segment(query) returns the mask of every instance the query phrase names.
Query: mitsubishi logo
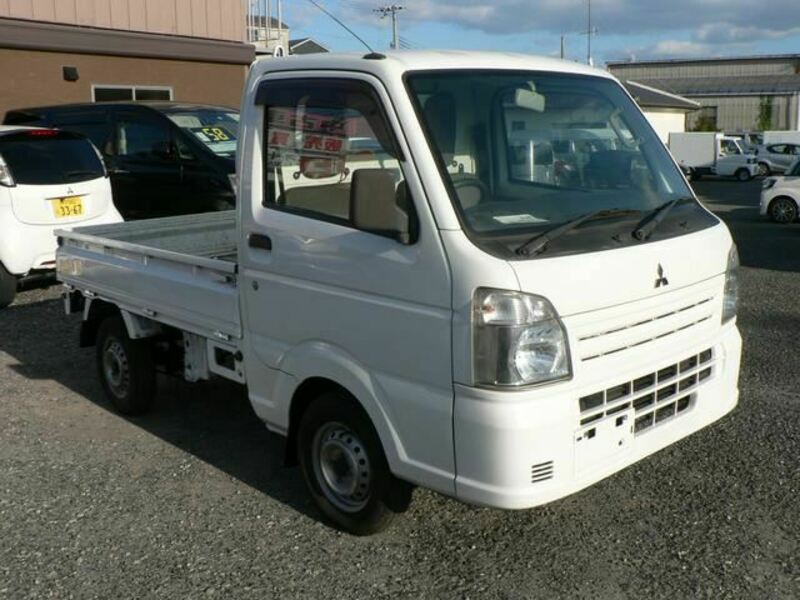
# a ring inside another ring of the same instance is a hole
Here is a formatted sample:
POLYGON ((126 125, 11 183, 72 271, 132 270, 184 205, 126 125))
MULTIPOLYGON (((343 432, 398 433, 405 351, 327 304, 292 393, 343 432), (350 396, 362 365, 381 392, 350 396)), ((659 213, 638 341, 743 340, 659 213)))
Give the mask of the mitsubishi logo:
POLYGON ((68 187, 67 192, 68 195, 74 195, 74 192, 72 188, 70 187, 68 187))
POLYGON ((669 285, 669 282, 664 273, 665 273, 663 267, 659 262, 657 270, 657 278, 655 284, 655 288, 658 288, 669 285))

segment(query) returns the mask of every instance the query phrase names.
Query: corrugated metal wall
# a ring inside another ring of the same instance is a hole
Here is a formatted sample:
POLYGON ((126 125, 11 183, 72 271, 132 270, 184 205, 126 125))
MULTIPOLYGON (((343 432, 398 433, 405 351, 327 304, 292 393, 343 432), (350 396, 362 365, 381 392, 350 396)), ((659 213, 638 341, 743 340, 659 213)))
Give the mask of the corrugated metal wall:
MULTIPOLYGON (((695 101, 700 102, 703 107, 717 107, 717 128, 724 131, 757 130, 761 103, 761 97, 745 96, 739 97, 692 97, 695 101)), ((770 129, 780 130, 791 129, 798 130, 798 100, 796 96, 772 96, 772 123, 770 129)), ((698 112, 687 114, 687 130, 693 129, 699 116, 698 112)))
POLYGON ((246 0, 0 0, 0 17, 17 18, 77 25, 197 37, 241 42, 246 40, 246 0))

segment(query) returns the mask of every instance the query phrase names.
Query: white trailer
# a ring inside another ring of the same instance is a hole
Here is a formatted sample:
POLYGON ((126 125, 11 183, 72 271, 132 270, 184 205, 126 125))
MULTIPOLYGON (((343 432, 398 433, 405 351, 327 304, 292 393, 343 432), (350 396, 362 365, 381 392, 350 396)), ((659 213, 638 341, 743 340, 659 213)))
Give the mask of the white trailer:
POLYGON ((693 178, 698 178, 708 175, 714 175, 722 177, 735 177, 740 181, 748 181, 758 173, 757 161, 754 156, 745 153, 740 144, 740 139, 719 133, 711 132, 675 132, 670 134, 668 147, 676 161, 690 172, 693 178))
POLYGON ((411 485, 420 485, 473 504, 519 510, 553 501, 587 487, 722 418, 737 405, 741 341, 736 325, 738 257, 726 225, 701 205, 636 104, 609 73, 570 62, 498 53, 402 53, 387 55, 314 55, 257 61, 250 70, 244 94, 237 154, 238 212, 179 217, 59 232, 58 275, 66 287, 66 311, 82 315, 81 344, 95 347, 99 377, 115 408, 126 414, 144 413, 153 403, 157 369, 192 381, 221 376, 245 385, 254 411, 270 430, 287 438, 287 459, 298 462, 314 503, 339 527, 358 534, 375 532, 409 504, 411 485), (533 140, 555 127, 574 133, 565 160, 574 176, 554 179, 546 169, 514 170, 520 155, 502 132, 525 130, 533 140), (601 128, 614 138, 608 144, 585 143, 586 131, 601 128))

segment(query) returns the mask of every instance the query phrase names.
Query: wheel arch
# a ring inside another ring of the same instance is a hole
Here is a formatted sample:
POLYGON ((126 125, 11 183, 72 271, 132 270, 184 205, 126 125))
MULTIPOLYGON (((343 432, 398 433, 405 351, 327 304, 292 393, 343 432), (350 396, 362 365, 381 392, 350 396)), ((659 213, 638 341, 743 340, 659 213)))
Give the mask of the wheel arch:
POLYGON ((292 373, 293 387, 281 390, 288 409, 287 429, 287 462, 295 459, 294 453, 297 425, 313 399, 326 392, 337 391, 347 394, 365 411, 378 435, 391 471, 395 473, 403 470, 402 464, 407 461, 407 456, 397 430, 393 427, 390 414, 382 402, 380 389, 365 367, 341 349, 326 343, 317 342, 305 344, 294 349, 281 363, 280 369, 285 373, 292 373))

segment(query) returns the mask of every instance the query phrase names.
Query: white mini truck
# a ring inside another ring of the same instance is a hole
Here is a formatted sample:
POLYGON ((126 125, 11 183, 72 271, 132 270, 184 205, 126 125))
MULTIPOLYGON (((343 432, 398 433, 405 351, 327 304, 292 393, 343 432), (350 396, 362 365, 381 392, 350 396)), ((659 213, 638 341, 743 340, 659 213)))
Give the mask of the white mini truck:
POLYGON ((573 63, 527 56, 446 52, 290 57, 255 62, 245 85, 238 158, 238 211, 61 231, 57 273, 67 287, 67 311, 83 314, 82 344, 96 346, 100 377, 114 405, 123 413, 140 414, 152 403, 156 369, 179 374, 192 381, 221 376, 246 385, 255 412, 271 430, 287 438, 287 459, 297 459, 314 501, 337 526, 354 533, 376 532, 408 504, 413 484, 471 503, 508 509, 530 508, 574 493, 720 419, 737 405, 741 342, 736 323, 738 257, 727 227, 697 202, 683 175, 629 95, 610 74, 573 63))

